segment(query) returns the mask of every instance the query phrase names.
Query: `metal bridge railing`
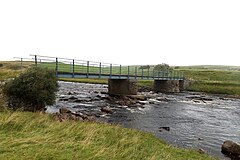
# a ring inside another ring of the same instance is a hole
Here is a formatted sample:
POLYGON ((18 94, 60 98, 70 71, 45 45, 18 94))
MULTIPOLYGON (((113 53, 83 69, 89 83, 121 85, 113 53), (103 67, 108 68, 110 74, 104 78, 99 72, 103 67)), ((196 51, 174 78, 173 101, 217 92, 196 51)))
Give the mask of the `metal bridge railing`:
POLYGON ((19 59, 23 64, 24 60, 32 61, 38 67, 45 67, 49 69, 55 70, 56 75, 57 77, 88 78, 102 78, 125 79, 143 79, 148 80, 146 79, 173 80, 179 80, 184 79, 183 73, 173 70, 154 70, 154 65, 144 69, 143 67, 137 66, 124 66, 119 64, 115 64, 98 62, 81 60, 64 58, 46 56, 36 55, 29 55, 33 58, 24 58, 14 57, 19 59))

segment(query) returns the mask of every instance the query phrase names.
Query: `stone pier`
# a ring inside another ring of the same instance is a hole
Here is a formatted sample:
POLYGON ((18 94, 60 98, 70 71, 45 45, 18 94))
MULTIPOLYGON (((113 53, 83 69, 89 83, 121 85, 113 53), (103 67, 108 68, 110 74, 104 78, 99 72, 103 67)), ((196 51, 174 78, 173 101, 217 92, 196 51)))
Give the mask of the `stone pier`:
POLYGON ((179 87, 180 91, 184 91, 187 87, 187 85, 185 81, 186 80, 179 80, 179 87))
POLYGON ((137 81, 138 80, 132 79, 108 79, 108 93, 111 95, 137 95, 138 90, 137 81))
POLYGON ((154 80, 154 86, 153 88, 155 92, 170 93, 180 92, 179 84, 179 80, 154 80))

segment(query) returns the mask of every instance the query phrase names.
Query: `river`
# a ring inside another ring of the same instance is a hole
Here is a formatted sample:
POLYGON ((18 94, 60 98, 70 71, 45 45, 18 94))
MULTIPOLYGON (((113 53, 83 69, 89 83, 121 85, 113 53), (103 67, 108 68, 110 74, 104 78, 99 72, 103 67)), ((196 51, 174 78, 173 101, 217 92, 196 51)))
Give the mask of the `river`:
POLYGON ((240 142, 240 99, 228 98, 220 96, 209 95, 201 93, 194 93, 188 92, 173 94, 167 94, 148 92, 139 93, 147 97, 147 99, 128 105, 111 101, 110 102, 107 93, 107 85, 64 82, 59 82, 60 88, 57 94, 57 100, 55 105, 48 107, 47 112, 58 112, 59 108, 66 107, 74 112, 83 111, 94 112, 103 121, 119 124, 125 127, 138 129, 146 132, 150 132, 173 145, 179 147, 198 149, 200 149, 211 155, 216 156, 222 159, 230 159, 221 154, 221 146, 225 140, 231 140, 236 142, 240 142), (104 114, 100 111, 101 107, 105 107, 107 106, 113 110, 113 114, 104 114))

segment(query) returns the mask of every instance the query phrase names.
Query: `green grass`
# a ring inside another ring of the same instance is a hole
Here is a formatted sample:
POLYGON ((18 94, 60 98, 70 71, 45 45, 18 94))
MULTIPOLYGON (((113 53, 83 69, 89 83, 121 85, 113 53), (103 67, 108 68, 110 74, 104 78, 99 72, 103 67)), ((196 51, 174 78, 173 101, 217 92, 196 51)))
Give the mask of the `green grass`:
POLYGON ((189 159, 206 160, 214 159, 207 155, 198 153, 197 151, 177 148, 169 145, 151 134, 131 129, 128 129, 117 126, 106 124, 86 122, 77 122, 73 121, 57 122, 52 116, 39 113, 21 112, 0 112, 0 160, 23 159, 76 159, 99 160, 120 160, 124 159, 129 160, 137 160, 141 159, 156 160, 162 159, 163 160, 185 160, 189 159))
POLYGON ((202 92, 218 94, 239 95, 240 95, 240 71, 236 70, 231 70, 227 68, 224 68, 212 70, 210 66, 210 68, 203 69, 195 68, 187 69, 183 67, 182 69, 180 66, 179 70, 182 71, 187 78, 192 80, 195 81, 188 89, 190 91, 202 92))

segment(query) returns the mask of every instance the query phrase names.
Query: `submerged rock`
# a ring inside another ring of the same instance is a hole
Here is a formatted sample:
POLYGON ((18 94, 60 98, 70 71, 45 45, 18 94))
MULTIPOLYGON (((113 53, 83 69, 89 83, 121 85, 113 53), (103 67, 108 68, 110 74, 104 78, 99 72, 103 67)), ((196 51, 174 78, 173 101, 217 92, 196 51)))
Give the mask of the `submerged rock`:
POLYGON ((159 127, 159 132, 162 132, 163 130, 168 131, 170 131, 170 127, 159 127))
POLYGON ((229 154, 232 155, 240 155, 240 145, 232 141, 227 140, 227 141, 224 142, 221 149, 222 151, 222 153, 229 155, 229 154))

